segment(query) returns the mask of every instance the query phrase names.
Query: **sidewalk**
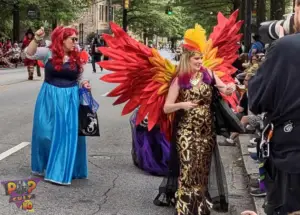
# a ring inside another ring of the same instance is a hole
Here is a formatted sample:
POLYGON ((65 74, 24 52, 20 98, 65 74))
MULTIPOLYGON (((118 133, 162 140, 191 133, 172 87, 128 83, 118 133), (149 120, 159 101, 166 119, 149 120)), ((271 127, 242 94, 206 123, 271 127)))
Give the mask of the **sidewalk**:
MULTIPOLYGON (((258 168, 258 163, 252 159, 249 155, 248 149, 247 147, 248 143, 249 145, 250 135, 240 135, 239 140, 242 157, 247 175, 250 181, 251 178, 257 178, 258 174, 259 166, 258 168)), ((257 214, 259 215, 263 215, 265 214, 263 208, 262 208, 264 201, 264 197, 252 197, 252 196, 250 197, 254 199, 253 200, 257 214)), ((249 190, 250 191, 252 188, 249 189, 249 190)))

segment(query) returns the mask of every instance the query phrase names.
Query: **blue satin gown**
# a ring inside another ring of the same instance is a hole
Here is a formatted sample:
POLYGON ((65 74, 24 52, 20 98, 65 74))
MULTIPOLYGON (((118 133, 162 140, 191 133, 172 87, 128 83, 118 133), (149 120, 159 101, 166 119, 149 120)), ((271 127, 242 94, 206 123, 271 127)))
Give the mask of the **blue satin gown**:
POLYGON ((65 63, 61 71, 56 71, 50 60, 45 64, 45 80, 42 86, 37 99, 35 108, 33 125, 31 157, 32 174, 43 175, 45 180, 60 184, 66 185, 71 184, 72 179, 80 179, 87 178, 88 173, 87 162, 86 139, 85 137, 78 136, 78 122, 79 98, 79 94, 78 79, 80 74, 78 69, 72 71, 70 67, 69 63, 65 63))

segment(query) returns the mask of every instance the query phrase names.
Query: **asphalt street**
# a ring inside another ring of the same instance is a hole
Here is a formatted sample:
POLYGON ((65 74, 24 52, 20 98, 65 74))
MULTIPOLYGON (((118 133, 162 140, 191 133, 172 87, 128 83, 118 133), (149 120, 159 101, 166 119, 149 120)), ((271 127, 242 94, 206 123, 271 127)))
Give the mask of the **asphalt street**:
MULTIPOLYGON (((58 186, 47 182, 41 181, 33 192, 37 196, 33 200, 34 214, 49 215, 171 215, 175 212, 173 208, 155 206, 152 201, 157 194, 162 178, 149 175, 134 166, 131 157, 131 134, 129 122, 129 116, 121 116, 122 106, 111 106, 115 99, 104 97, 106 93, 112 89, 114 85, 105 83, 99 80, 102 75, 108 73, 107 71, 92 73, 92 68, 89 63, 85 68, 85 76, 90 79, 93 89, 93 95, 100 105, 98 112, 101 136, 88 138, 89 177, 85 180, 74 180, 71 186, 58 186)), ((33 81, 27 81, 27 72, 25 68, 0 71, 0 154, 23 142, 31 142, 31 135, 33 114, 35 103, 39 89, 43 81, 43 77, 39 78, 35 77, 33 81)), ((240 149, 233 147, 222 147, 221 151, 229 188, 230 214, 237 214, 246 209, 253 209, 253 205, 248 195, 245 172, 242 166, 240 149)), ((33 177, 30 173, 30 144, 4 159, 0 160, 0 181, 9 180, 18 180, 33 177)), ((5 195, 4 187, 0 187, 0 215, 21 214, 29 213, 17 208, 14 203, 9 203, 9 196, 5 195)))

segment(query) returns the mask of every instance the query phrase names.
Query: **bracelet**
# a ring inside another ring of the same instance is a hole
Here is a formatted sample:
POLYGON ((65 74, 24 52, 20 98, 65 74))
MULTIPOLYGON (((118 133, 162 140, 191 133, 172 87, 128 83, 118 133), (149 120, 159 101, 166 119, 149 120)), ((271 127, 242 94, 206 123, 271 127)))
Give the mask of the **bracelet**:
POLYGON ((32 40, 36 42, 35 43, 39 45, 41 40, 38 40, 35 38, 32 40))

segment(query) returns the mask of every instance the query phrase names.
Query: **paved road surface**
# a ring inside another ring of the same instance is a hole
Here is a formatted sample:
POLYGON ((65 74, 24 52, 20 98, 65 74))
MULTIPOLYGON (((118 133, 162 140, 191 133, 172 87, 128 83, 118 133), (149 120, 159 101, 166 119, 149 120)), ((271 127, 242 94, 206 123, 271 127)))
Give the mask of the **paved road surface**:
MULTIPOLYGON (((88 138, 89 180, 74 180, 71 186, 59 186, 41 181, 33 193, 37 196, 33 201, 35 214, 48 215, 164 215, 173 215, 174 209, 154 206, 152 202, 157 193, 161 178, 147 175, 134 166, 131 159, 131 137, 128 116, 120 117, 121 106, 112 106, 113 99, 103 96, 114 86, 99 81, 99 77, 108 71, 101 73, 99 69, 96 75, 92 73, 91 65, 86 65, 86 74, 91 80, 93 88, 93 95, 100 104, 98 115, 100 121, 101 137, 88 138)), ((35 102, 39 89, 42 83, 42 78, 37 78, 33 81, 27 81, 26 68, 19 68, 12 71, 0 70, 0 154, 23 142, 31 142, 32 121, 35 102)), ((239 160, 239 150, 231 147, 222 148, 223 161, 226 168, 230 191, 231 214, 253 207, 247 194, 243 170, 239 160)), ((30 144, 5 159, 0 160, 0 180, 16 180, 30 177, 30 144)), ((4 195, 4 190, 1 186, 0 193, 0 215, 21 214, 25 213, 12 204, 8 203, 9 197, 4 195)))

